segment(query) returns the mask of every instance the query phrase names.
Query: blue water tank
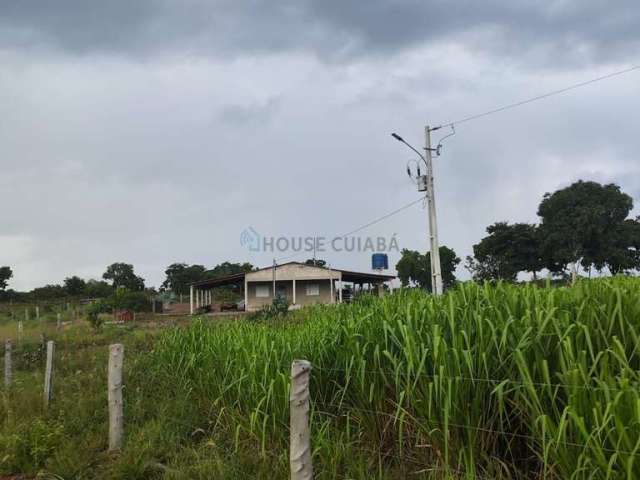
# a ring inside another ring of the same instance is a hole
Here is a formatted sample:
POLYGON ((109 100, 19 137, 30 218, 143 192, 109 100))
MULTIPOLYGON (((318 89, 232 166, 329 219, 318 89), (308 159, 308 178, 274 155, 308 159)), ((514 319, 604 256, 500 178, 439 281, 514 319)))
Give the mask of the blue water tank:
POLYGON ((389 268, 388 263, 388 258, 387 254, 381 253, 376 253, 372 255, 372 270, 386 270, 389 268))

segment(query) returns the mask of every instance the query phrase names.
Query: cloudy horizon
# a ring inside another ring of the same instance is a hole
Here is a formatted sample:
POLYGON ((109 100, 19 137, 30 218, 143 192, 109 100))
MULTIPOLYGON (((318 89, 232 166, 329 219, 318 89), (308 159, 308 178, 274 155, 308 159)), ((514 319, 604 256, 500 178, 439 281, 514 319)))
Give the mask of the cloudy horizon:
MULTIPOLYGON (((574 1, 515 2, 373 1, 169 1, 109 2, 92 5, 74 0, 45 4, 10 0, 0 5, 0 192, 0 265, 10 265, 15 273, 9 287, 20 291, 62 281, 66 277, 100 278, 109 263, 131 262, 149 286, 160 286, 167 265, 178 261, 212 266, 227 260, 269 266, 274 255, 250 251, 240 243, 241 232, 250 227, 267 236, 333 236, 349 232, 420 197, 404 172, 412 153, 388 136, 395 131, 416 146, 422 146, 424 124, 438 125, 639 64, 640 6, 635 2, 574 1)), ((636 114, 640 106, 640 70, 458 126, 434 162, 440 243, 452 247, 463 260, 491 223, 504 220, 534 222, 542 195, 580 179, 615 183, 640 204, 640 169, 636 114)), ((375 237, 397 235, 399 247, 427 251, 426 211, 419 203, 360 232, 375 237)), ((322 257, 337 268, 370 270, 370 253, 327 253, 322 257)), ((448 132, 434 132, 435 141, 448 132)))

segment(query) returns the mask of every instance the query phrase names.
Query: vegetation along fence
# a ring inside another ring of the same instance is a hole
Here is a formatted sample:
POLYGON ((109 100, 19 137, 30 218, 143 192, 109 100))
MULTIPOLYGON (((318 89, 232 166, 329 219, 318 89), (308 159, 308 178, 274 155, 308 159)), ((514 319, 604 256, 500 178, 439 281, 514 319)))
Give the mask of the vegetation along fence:
MULTIPOLYGON (((212 451, 224 450, 234 456, 247 455, 274 468, 274 478, 284 478, 285 451, 287 475, 294 480, 316 478, 371 478, 371 472, 395 472, 375 478, 458 478, 640 479, 640 280, 621 278, 578 283, 572 288, 462 284, 440 299, 415 291, 404 291, 381 298, 365 298, 352 305, 315 307, 284 321, 254 323, 244 320, 214 325, 199 320, 187 327, 160 331, 149 346, 125 348, 119 342, 97 346, 102 354, 86 358, 108 375, 99 377, 104 397, 86 407, 105 410, 104 445, 123 456, 141 442, 142 432, 157 431, 161 421, 186 426, 189 437, 204 435, 212 451)), ((50 340, 39 365, 46 409, 60 401, 56 372, 60 350, 50 340)), ((11 391, 12 379, 12 344, 5 344, 5 383, 11 391)), ((242 471, 226 478, 250 478, 243 466, 234 465, 242 471)))

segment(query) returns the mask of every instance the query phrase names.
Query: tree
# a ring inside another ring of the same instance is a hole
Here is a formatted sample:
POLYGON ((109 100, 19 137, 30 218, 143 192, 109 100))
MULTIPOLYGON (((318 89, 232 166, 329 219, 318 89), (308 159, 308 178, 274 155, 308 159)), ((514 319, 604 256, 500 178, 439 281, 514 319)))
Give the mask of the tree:
POLYGON ((67 294, 71 296, 79 296, 84 294, 86 289, 87 284, 84 280, 77 276, 73 276, 65 278, 64 283, 64 288, 67 294))
POLYGON ((313 266, 323 267, 326 266, 327 262, 325 260, 319 259, 307 259, 305 262, 306 265, 313 266))
POLYGON ((91 279, 86 282, 85 291, 85 295, 90 298, 104 298, 110 296, 113 292, 113 287, 106 282, 102 280, 91 279))
MULTIPOLYGON (((396 265, 396 269, 402 286, 406 287, 412 284, 426 289, 431 293, 431 277, 430 252, 423 254, 413 250, 403 249, 401 252, 401 258, 396 265)), ((456 281, 455 272, 456 267, 461 261, 453 250, 445 246, 439 247, 443 287, 446 289, 454 285, 456 281)))
POLYGON ((542 244, 542 252, 546 268, 554 272, 563 272, 569 264, 573 264, 573 275, 575 278, 578 262, 586 269, 594 266, 599 270, 606 265, 608 256, 615 250, 616 236, 610 234, 620 228, 633 206, 631 197, 621 192, 620 187, 614 184, 603 185, 590 181, 578 181, 568 187, 558 190, 552 194, 546 193, 538 209, 538 214, 541 219, 540 229, 542 244))
POLYGON ((135 275, 133 265, 124 263, 114 263, 109 266, 103 275, 104 280, 111 280, 113 288, 118 288, 122 287, 134 291, 140 291, 144 290, 144 279, 135 275))
POLYGON ((474 258, 468 256, 466 266, 475 280, 495 280, 500 279, 510 281, 515 281, 519 272, 524 271, 531 272, 535 279, 537 271, 541 270, 544 265, 541 257, 539 236, 536 225, 520 223, 510 225, 506 222, 498 222, 486 228, 488 235, 477 244, 473 246, 474 258))
MULTIPOLYGON (((243 263, 238 263, 224 262, 217 265, 212 269, 206 272, 206 278, 214 278, 250 272, 254 269, 253 265, 247 262, 243 263)), ((218 287, 215 290, 214 297, 216 300, 225 301, 236 299, 240 294, 240 287, 237 285, 230 285, 226 286, 218 287)))
POLYGON ((217 265, 213 269, 206 271, 206 278, 214 278, 231 275, 250 272, 254 269, 253 265, 247 262, 243 263, 236 263, 224 262, 217 265))
POLYGON ((12 278, 13 274, 13 273, 12 269, 8 266, 3 266, 1 267, 0 268, 0 290, 4 291, 8 285, 8 281, 12 278))
POLYGON ((46 285, 42 287, 38 287, 34 289, 30 292, 30 296, 34 299, 39 300, 51 300, 60 298, 65 297, 65 292, 64 288, 60 285, 55 284, 53 285, 46 285))
POLYGON ((626 272, 632 270, 636 270, 640 269, 640 217, 633 219, 627 219, 611 232, 612 240, 606 256, 606 264, 608 268, 613 275, 626 272))
POLYGON ((201 265, 188 265, 185 263, 174 263, 167 267, 165 271, 166 278, 162 285, 163 288, 168 289, 177 294, 185 294, 189 293, 190 284, 204 279, 206 271, 205 267, 201 265))

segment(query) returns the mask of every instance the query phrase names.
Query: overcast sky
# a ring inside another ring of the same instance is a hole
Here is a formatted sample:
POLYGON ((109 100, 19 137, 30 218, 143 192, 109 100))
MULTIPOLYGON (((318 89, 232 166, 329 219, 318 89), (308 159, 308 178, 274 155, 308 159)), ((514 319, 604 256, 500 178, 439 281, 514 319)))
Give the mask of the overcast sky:
MULTIPOLYGON (((412 153, 388 135, 394 130, 419 147, 423 142, 423 125, 444 123, 640 63, 640 5, 636 0, 478 1, 410 0, 230 0, 226 1, 114 0, 106 2, 2 0, 0 12, 0 264, 13 267, 12 289, 28 289, 75 275, 99 279, 108 264, 118 261, 132 263, 148 285, 160 285, 165 267, 176 261, 212 266, 223 261, 249 261, 258 266, 270 265, 274 254, 250 252, 239 243, 242 230, 250 226, 264 236, 330 236, 346 233, 419 197, 404 170, 412 153)), ((501 220, 534 222, 541 195, 582 178, 617 183, 640 204, 640 136, 638 132, 640 70, 512 110, 459 125, 435 163, 440 240, 465 258, 490 223, 501 220)), ((418 204, 358 234, 397 238, 400 248, 427 250, 426 211, 418 204)), ((325 253, 322 257, 338 268, 369 269, 371 252, 355 254, 325 253)))

